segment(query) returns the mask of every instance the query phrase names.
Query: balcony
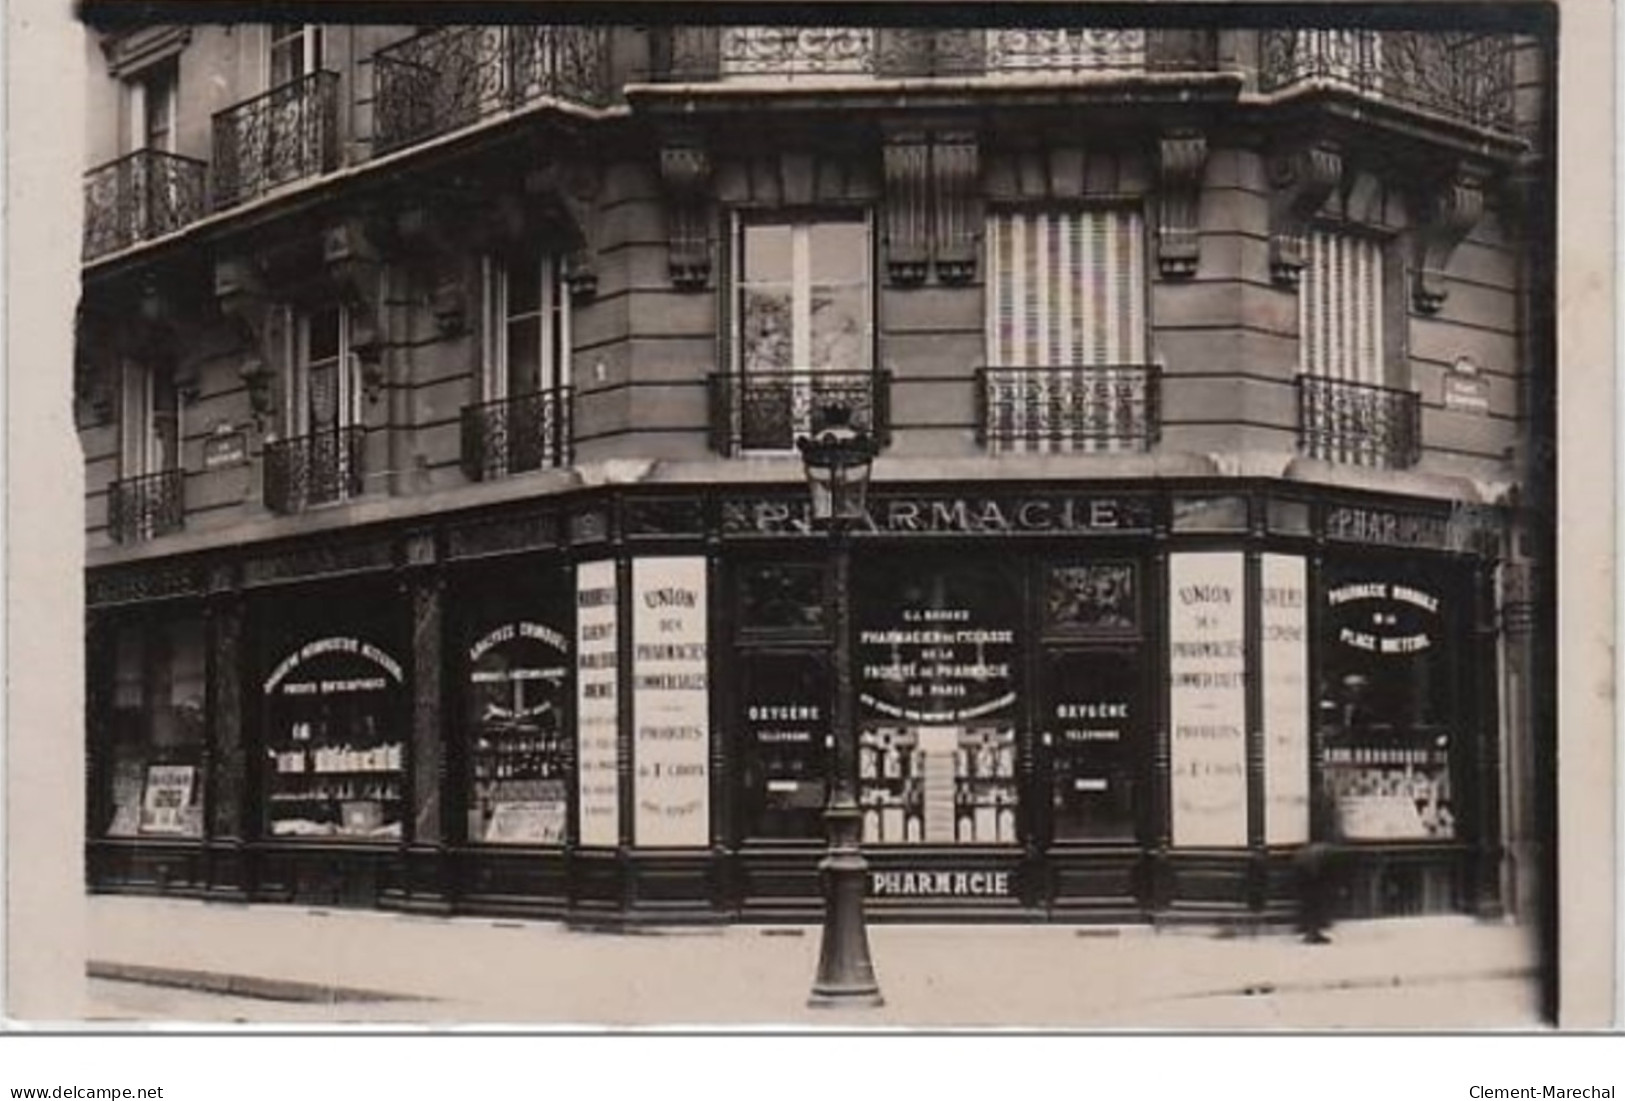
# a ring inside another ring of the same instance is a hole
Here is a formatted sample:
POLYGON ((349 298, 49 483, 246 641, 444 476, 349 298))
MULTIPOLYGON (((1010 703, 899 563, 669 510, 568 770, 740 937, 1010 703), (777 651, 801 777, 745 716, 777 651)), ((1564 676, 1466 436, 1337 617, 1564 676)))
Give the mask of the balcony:
POLYGON ((214 208, 222 209, 249 201, 286 184, 331 171, 338 166, 337 103, 339 74, 321 71, 280 86, 263 95, 217 113, 213 119, 214 208))
POLYGON ((748 453, 793 451, 797 437, 809 433, 814 411, 836 403, 850 410, 852 425, 871 432, 883 448, 890 440, 890 373, 869 371, 855 372, 798 371, 743 374, 713 374, 710 379, 712 448, 719 454, 733 456, 748 453))
POLYGON ((1064 367, 988 368, 977 371, 978 440, 993 454, 1054 454, 1147 451, 1157 443, 1160 433, 1160 374, 1154 365, 1090 365, 1064 367))
POLYGON ((205 215, 206 164, 202 161, 146 148, 94 169, 85 176, 85 220, 82 259, 87 261, 179 230, 205 215))
POLYGON ((572 391, 567 387, 463 407, 461 414, 463 470, 472 481, 487 481, 522 472, 557 468, 568 465, 573 458, 571 409, 572 391))
POLYGON ((111 538, 122 545, 159 537, 184 528, 184 472, 178 468, 152 474, 117 480, 110 485, 108 500, 108 528, 111 538))
POLYGON ((755 26, 731 27, 674 27, 657 37, 655 45, 655 80, 684 82, 703 81, 769 82, 814 85, 874 78, 1009 76, 1074 76, 1087 73, 1164 71, 1211 71, 1216 67, 1212 32, 1139 28, 975 29, 755 26))
POLYGON ((344 500, 360 495, 363 483, 366 431, 361 426, 322 430, 305 436, 269 442, 265 446, 264 488, 266 505, 273 511, 284 514, 299 512, 311 506, 344 500))
POLYGON ((596 107, 608 101, 608 34, 603 27, 545 26, 465 26, 433 30, 380 50, 374 56, 376 79, 375 149, 382 153, 433 137, 548 97, 596 107))
POLYGON ((1388 469, 1403 469, 1415 465, 1421 454, 1421 407, 1419 394, 1409 391, 1300 374, 1297 378, 1299 401, 1299 449, 1306 456, 1327 461, 1388 469))
POLYGON ((1365 30, 1264 31, 1261 40, 1260 89, 1265 92, 1284 90, 1310 82, 1321 82, 1486 129, 1510 133, 1515 130, 1513 44, 1509 36, 1461 32, 1381 32, 1365 30))

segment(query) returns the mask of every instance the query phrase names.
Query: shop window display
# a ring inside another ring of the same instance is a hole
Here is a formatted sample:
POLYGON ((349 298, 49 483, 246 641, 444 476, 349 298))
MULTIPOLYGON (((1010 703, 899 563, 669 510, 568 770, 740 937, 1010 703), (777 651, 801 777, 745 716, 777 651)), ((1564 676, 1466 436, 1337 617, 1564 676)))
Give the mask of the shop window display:
POLYGON ((469 770, 468 839, 490 843, 558 845, 565 841, 569 763, 567 708, 570 643, 563 633, 540 623, 523 621, 500 625, 474 642, 470 650, 468 698, 469 770))
POLYGON ((1334 573, 1327 586, 1324 612, 1326 637, 1317 707, 1323 745, 1323 775, 1342 838, 1349 841, 1448 840, 1457 837, 1457 811, 1452 773, 1461 746, 1458 657, 1449 640, 1457 636, 1450 624, 1456 613, 1451 587, 1418 571, 1364 571, 1334 573))
POLYGON ((403 708, 403 672, 398 660, 380 648, 357 638, 336 636, 313 639, 285 656, 265 682, 268 727, 265 740, 265 818, 267 834, 275 838, 337 838, 366 841, 390 840, 402 837, 406 771, 403 708))
POLYGON ((165 623, 125 625, 115 638, 111 770, 105 836, 193 838, 202 837, 203 806, 202 753, 204 738, 205 665, 203 627, 199 619, 181 619, 165 623))

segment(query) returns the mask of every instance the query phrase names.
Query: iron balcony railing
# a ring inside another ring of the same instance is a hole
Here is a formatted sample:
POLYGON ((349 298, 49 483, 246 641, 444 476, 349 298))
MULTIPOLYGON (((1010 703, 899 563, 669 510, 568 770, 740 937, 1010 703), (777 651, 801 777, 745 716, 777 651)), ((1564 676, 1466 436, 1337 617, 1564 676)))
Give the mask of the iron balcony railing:
POLYGON ((221 209, 245 202, 291 182, 331 171, 338 166, 337 96, 339 77, 335 72, 319 71, 279 86, 258 97, 216 113, 213 119, 214 208, 221 209))
POLYGON ((108 526, 111 538, 120 543, 131 543, 154 538, 182 530, 184 526, 184 472, 178 468, 119 480, 111 483, 108 500, 108 526))
POLYGON ((882 448, 890 441, 890 374, 882 371, 836 372, 812 371, 743 373, 710 375, 712 447, 717 453, 730 456, 748 452, 793 451, 796 439, 810 431, 816 410, 839 404, 850 410, 852 424, 871 433, 882 448))
POLYGON ((1416 392, 1300 374, 1297 378, 1299 402, 1299 447, 1303 454, 1313 458, 1335 462, 1399 470, 1415 465, 1421 455, 1421 400, 1416 392))
POLYGON ((1155 446, 1160 436, 1160 373, 1154 365, 1125 364, 1052 367, 988 368, 977 370, 978 440, 992 453, 1075 453, 1121 451, 1146 451, 1155 446))
POLYGON ((203 161, 146 148, 89 171, 85 178, 85 220, 82 258, 87 261, 178 230, 204 216, 207 165, 203 161))
POLYGON ((1515 129, 1514 78, 1514 44, 1510 36, 1467 32, 1398 32, 1344 29, 1264 31, 1261 40, 1260 88, 1267 93, 1311 81, 1321 81, 1488 129, 1511 132, 1515 129))
POLYGON ((266 506, 277 513, 294 513, 311 506, 348 499, 360 495, 363 484, 366 431, 362 426, 326 429, 303 436, 268 442, 265 447, 264 489, 266 506))
POLYGON ((549 96, 590 105, 600 105, 608 98, 608 29, 588 26, 458 26, 429 31, 380 50, 374 56, 376 79, 376 150, 383 152, 472 124, 481 119, 549 96))
POLYGON ((1206 30, 1119 28, 986 29, 982 28, 757 26, 688 27, 664 29, 655 35, 654 66, 656 80, 689 81, 771 79, 806 82, 873 77, 975 76, 989 74, 1071 74, 1108 71, 1207 71, 1215 68, 1214 36, 1206 30))
POLYGON ((461 410, 462 456, 465 473, 473 481, 493 480, 520 472, 564 467, 573 460, 571 388, 560 388, 466 406, 461 410))

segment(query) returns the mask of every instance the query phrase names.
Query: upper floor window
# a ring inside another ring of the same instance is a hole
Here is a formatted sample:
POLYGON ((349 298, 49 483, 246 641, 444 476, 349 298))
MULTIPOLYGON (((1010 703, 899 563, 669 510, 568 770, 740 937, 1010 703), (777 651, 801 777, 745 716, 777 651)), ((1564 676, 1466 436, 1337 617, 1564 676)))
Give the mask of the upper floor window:
POLYGON ((1155 434, 1155 376, 1147 361, 1144 225, 1140 212, 1129 207, 1003 211, 991 215, 987 225, 987 369, 984 374, 982 435, 994 452, 1136 450, 1150 446, 1155 434))
POLYGON ((318 71, 322 67, 323 37, 321 27, 311 24, 274 24, 270 26, 268 87, 277 87, 318 71))
POLYGON ((779 221, 746 221, 739 225, 737 299, 739 366, 744 373, 801 371, 822 372, 863 371, 872 365, 869 226, 860 218, 779 221))
POLYGON ((484 300, 486 312, 483 341, 483 400, 494 401, 550 391, 569 385, 569 300, 558 257, 526 253, 516 258, 487 257, 483 263, 484 300))
POLYGON ((1315 229, 1307 237, 1308 254, 1299 295, 1300 372, 1333 380, 1379 385, 1385 382, 1384 325, 1384 260, 1382 243, 1375 239, 1338 230, 1315 229))
POLYGON ((151 67, 128 79, 125 86, 128 111, 128 149, 172 153, 176 151, 176 122, 178 91, 178 66, 174 58, 151 67))
POLYGON ((166 368, 153 367, 126 360, 121 367, 122 405, 120 423, 121 449, 121 476, 127 479, 174 470, 179 467, 180 409, 172 372, 166 368))
POLYGON ((349 351, 349 313, 343 305, 325 305, 311 309, 294 311, 288 376, 287 433, 293 437, 357 425, 362 421, 362 388, 357 358, 349 351))

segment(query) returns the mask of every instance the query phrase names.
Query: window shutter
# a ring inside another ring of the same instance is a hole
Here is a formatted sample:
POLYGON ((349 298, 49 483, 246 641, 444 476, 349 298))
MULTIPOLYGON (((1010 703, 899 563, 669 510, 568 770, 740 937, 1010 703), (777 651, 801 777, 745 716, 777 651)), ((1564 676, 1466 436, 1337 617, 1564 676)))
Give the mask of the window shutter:
POLYGON ((1328 379, 1374 385, 1384 383, 1383 298, 1384 281, 1382 243, 1348 234, 1320 230, 1312 231, 1308 243, 1308 259, 1299 301, 1300 340, 1299 369, 1304 373, 1328 379))

